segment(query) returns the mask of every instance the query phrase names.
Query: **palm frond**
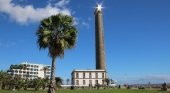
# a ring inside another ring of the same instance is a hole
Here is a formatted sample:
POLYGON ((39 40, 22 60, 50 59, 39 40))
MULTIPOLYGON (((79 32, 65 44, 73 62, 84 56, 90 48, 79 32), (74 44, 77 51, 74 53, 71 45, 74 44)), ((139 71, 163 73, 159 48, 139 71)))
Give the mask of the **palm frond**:
POLYGON ((77 30, 75 26, 73 24, 73 17, 66 15, 61 14, 57 14, 49 17, 41 21, 41 23, 38 30, 37 30, 36 34, 38 38, 37 43, 38 44, 40 49, 44 49, 48 48, 49 52, 49 55, 52 57, 58 57, 56 56, 63 58, 64 56, 64 50, 66 49, 70 49, 74 47, 76 41, 77 35, 77 30))

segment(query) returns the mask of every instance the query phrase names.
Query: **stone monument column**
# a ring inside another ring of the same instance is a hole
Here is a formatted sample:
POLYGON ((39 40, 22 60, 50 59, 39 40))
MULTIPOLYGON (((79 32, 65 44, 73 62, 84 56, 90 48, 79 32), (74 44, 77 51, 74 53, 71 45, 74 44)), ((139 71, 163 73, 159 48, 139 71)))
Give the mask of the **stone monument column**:
POLYGON ((96 69, 101 70, 106 70, 105 65, 105 56, 104 41, 104 37, 103 26, 103 22, 102 9, 101 5, 97 5, 97 7, 96 7, 94 15, 95 15, 95 39, 96 53, 96 69))

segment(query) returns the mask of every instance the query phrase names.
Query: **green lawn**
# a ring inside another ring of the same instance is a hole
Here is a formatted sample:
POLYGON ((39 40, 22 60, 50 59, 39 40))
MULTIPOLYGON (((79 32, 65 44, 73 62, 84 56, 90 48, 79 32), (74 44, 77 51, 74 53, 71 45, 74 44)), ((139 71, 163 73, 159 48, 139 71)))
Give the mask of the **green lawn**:
MULTIPOLYGON (((82 89, 78 89, 76 90, 58 90, 57 93, 170 93, 170 91, 162 92, 164 91, 150 90, 145 90, 131 89, 106 89, 94 90, 82 89)), ((48 93, 45 91, 16 91, 4 90, 0 90, 0 93, 48 93)))

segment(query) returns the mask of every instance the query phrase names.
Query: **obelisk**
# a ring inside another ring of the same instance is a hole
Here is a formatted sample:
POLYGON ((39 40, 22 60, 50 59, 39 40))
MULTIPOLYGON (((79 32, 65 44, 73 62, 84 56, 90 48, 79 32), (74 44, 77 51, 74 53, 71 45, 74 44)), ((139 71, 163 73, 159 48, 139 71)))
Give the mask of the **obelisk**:
POLYGON ((105 65, 105 54, 104 43, 104 39, 103 24, 103 20, 102 11, 102 7, 101 5, 97 5, 96 9, 95 10, 95 14, 94 12, 95 16, 95 39, 96 53, 96 69, 99 70, 106 70, 105 65))

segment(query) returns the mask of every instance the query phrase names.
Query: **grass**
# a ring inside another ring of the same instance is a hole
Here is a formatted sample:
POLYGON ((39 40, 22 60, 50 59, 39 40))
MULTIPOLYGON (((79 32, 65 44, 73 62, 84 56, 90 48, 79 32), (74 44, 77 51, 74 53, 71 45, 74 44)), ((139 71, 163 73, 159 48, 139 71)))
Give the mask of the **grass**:
MULTIPOLYGON (((167 91, 163 92, 165 91, 151 90, 145 90, 131 89, 106 89, 94 90, 96 89, 91 90, 87 89, 83 89, 69 90, 65 89, 67 90, 58 90, 57 93, 170 93, 170 91, 167 91)), ((45 91, 22 91, 24 90, 18 91, 4 90, 0 90, 0 93, 48 93, 45 91)))

